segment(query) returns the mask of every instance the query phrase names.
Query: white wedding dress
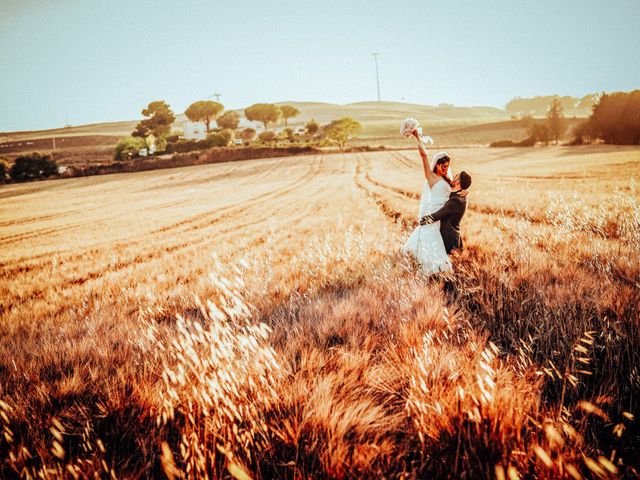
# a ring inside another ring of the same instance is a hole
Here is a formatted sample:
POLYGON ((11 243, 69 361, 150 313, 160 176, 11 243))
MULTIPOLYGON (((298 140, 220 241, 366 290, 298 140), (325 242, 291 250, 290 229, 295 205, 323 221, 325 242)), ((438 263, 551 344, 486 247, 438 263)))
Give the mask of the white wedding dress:
MULTIPOLYGON (((413 254, 421 266, 421 272, 427 275, 431 275, 440 272, 452 272, 453 270, 451 262, 446 252, 440 230, 440 221, 428 225, 416 227, 402 249, 413 254)), ((420 202, 419 215, 418 220, 424 216, 435 212, 444 206, 445 202, 449 199, 451 188, 446 181, 440 180, 431 188, 425 179, 420 202)))

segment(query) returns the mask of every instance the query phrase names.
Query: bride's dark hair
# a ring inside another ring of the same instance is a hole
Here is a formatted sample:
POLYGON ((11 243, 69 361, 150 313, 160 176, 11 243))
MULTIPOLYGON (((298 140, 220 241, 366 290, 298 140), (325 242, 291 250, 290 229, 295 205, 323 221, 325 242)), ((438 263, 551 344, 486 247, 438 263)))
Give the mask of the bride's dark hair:
MULTIPOLYGON (((450 158, 448 155, 444 155, 437 160, 434 166, 433 172, 436 173, 438 164, 439 165, 441 165, 446 163, 450 163, 450 158)), ((442 179, 451 186, 452 186, 452 181, 446 174, 441 176, 442 179)))

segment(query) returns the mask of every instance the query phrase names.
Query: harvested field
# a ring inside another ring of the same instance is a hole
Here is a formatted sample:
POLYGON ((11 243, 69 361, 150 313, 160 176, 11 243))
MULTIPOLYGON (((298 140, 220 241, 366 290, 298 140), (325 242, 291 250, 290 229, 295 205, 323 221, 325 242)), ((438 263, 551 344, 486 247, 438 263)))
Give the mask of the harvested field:
POLYGON ((640 148, 592 146, 506 149, 450 148, 454 171, 467 170, 474 178, 463 228, 466 249, 454 258, 457 274, 450 294, 437 281, 416 276, 411 261, 397 252, 415 222, 422 180, 416 151, 403 151, 286 157, 10 185, 0 187, 0 430, 0 476, 139 476, 267 478, 462 478, 633 478, 639 473, 640 315, 640 148))

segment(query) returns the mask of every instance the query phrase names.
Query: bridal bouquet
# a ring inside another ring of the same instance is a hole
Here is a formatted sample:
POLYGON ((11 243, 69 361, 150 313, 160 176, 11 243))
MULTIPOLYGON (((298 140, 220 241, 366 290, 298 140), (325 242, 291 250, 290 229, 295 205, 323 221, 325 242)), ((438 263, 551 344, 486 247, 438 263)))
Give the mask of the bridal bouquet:
POLYGON ((428 136, 423 136, 422 127, 419 126, 419 122, 413 118, 407 118, 401 123, 400 130, 401 135, 408 138, 412 136, 415 131, 417 131, 419 135, 425 143, 433 144, 432 138, 428 136))

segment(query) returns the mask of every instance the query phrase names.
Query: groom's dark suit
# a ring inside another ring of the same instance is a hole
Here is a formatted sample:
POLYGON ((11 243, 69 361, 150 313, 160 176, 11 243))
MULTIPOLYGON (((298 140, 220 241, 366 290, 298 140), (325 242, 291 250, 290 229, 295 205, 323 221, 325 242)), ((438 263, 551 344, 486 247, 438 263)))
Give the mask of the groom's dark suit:
POLYGON ((440 221, 440 230, 447 254, 450 254, 453 249, 462 249, 463 245, 460 233, 460 222, 466 210, 467 201, 466 196, 462 195, 458 192, 452 192, 449 199, 442 208, 435 212, 422 218, 419 224, 425 225, 440 221))

